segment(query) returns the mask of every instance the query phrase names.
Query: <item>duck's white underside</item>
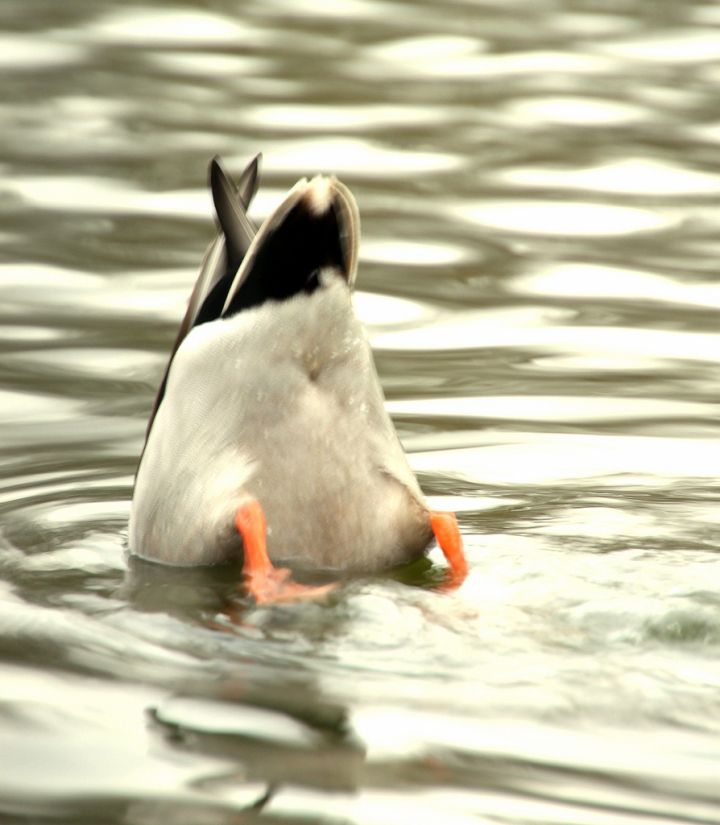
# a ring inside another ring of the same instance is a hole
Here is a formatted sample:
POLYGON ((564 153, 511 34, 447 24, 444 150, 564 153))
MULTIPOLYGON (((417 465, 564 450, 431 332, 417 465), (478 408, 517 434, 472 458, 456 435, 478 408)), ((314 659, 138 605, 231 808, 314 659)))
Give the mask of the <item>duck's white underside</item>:
POLYGON ((240 555, 242 545, 234 525, 235 510, 248 496, 258 498, 268 518, 268 549, 273 561, 336 569, 377 570, 411 559, 424 551, 431 537, 426 506, 385 408, 369 345, 353 310, 348 286, 335 277, 326 287, 279 302, 272 302, 195 328, 182 343, 173 360, 164 397, 154 422, 137 475, 130 525, 130 548, 137 555, 175 565, 211 564, 240 555))

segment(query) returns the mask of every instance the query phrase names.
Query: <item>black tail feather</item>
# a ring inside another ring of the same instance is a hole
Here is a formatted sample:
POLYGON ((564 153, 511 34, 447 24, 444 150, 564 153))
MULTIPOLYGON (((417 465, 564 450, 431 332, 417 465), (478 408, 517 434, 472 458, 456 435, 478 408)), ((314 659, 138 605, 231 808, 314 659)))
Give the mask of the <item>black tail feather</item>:
POLYGON ((336 205, 332 202, 326 210, 318 214, 305 198, 300 198, 294 205, 264 237, 246 264, 248 268, 232 293, 222 315, 227 316, 263 303, 268 300, 284 300, 302 292, 311 292, 319 286, 319 272, 327 267, 343 272, 347 269, 341 242, 341 222, 336 205))

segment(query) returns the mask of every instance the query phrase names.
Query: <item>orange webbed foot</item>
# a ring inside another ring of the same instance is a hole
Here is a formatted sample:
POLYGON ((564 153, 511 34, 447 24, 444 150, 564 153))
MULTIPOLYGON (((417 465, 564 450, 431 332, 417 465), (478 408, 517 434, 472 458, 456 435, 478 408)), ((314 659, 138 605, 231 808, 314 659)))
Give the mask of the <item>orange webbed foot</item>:
POLYGON ((464 581, 468 573, 468 564, 464 553, 463 544, 456 516, 453 512, 431 511, 430 516, 431 527, 436 539, 450 566, 445 583, 440 588, 444 590, 453 590, 458 588, 464 581))
POLYGON ((265 515, 259 502, 255 499, 249 499, 236 510, 235 524, 243 540, 244 561, 243 566, 243 573, 245 588, 258 604, 289 602, 300 600, 319 598, 334 588, 334 584, 318 586, 308 586, 291 581, 289 569, 274 567, 267 553, 266 536, 267 532, 265 515))

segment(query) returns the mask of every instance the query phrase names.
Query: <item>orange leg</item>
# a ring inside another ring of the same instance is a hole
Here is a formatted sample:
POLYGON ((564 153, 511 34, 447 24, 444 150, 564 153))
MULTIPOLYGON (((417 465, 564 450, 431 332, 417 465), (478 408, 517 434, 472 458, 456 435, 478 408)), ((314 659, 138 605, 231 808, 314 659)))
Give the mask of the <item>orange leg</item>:
POLYGON ((255 499, 249 499, 238 508, 235 519, 236 526, 242 538, 244 555, 243 572, 246 589, 254 598, 257 604, 286 602, 319 597, 325 594, 335 586, 332 584, 312 587, 290 581, 290 571, 285 568, 275 568, 269 558, 266 543, 266 519, 260 503, 255 499))
POLYGON ((455 514, 450 512, 430 511, 430 517, 431 527, 438 543, 444 554, 450 566, 443 589, 454 590, 462 584, 468 573, 468 567, 463 548, 462 539, 455 514))

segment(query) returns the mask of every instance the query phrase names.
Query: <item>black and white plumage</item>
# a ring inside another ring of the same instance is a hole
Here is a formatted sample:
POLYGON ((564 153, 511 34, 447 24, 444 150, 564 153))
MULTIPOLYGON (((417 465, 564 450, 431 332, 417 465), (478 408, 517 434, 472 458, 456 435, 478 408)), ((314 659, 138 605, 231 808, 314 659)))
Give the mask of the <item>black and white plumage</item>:
POLYGON ((207 253, 155 403, 135 484, 129 534, 130 550, 139 556, 174 565, 204 565, 240 557, 243 545, 233 515, 246 499, 258 500, 267 518, 267 550, 273 562, 342 571, 375 571, 414 559, 425 551, 432 537, 430 513, 389 418, 366 335, 353 309, 351 292, 357 268, 359 217, 353 194, 332 176, 300 180, 257 232, 245 213, 257 185, 257 157, 244 171, 236 188, 216 160, 211 167, 211 185, 221 231, 207 253))

